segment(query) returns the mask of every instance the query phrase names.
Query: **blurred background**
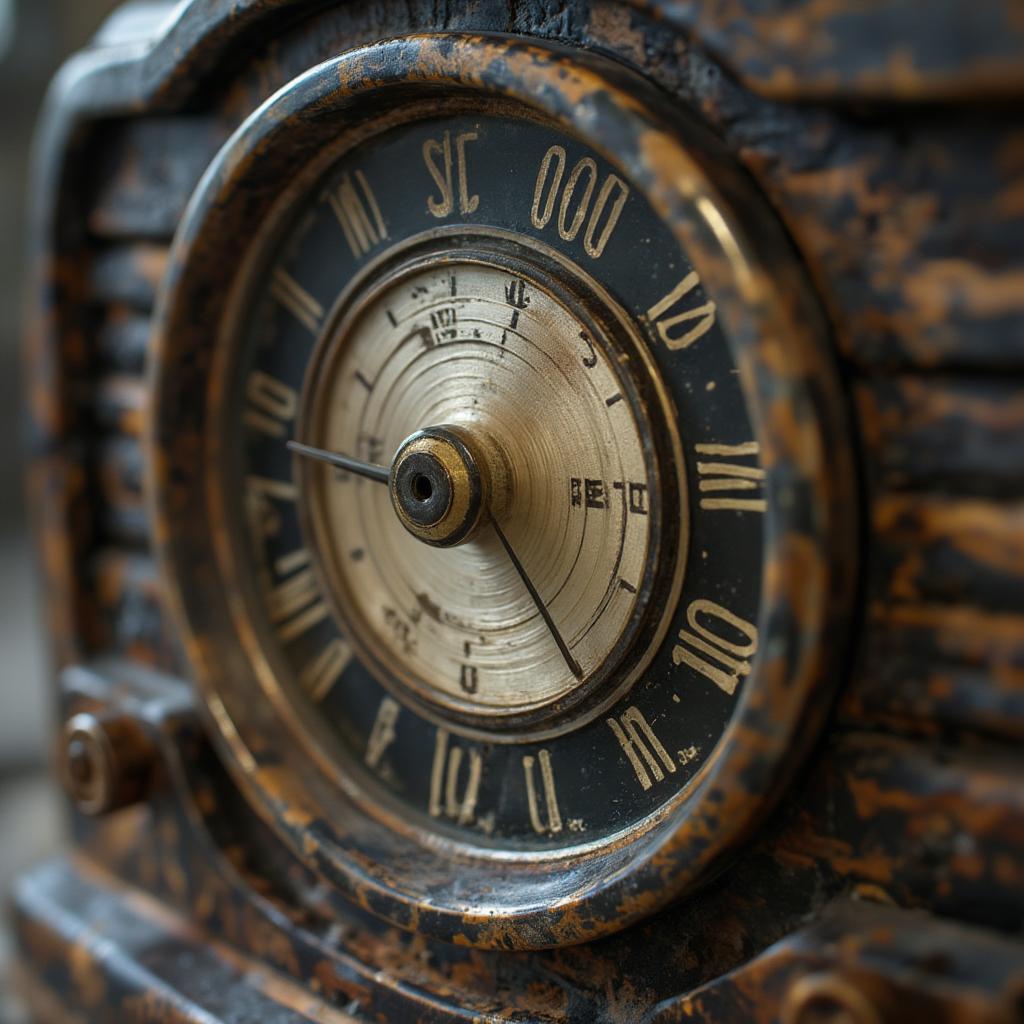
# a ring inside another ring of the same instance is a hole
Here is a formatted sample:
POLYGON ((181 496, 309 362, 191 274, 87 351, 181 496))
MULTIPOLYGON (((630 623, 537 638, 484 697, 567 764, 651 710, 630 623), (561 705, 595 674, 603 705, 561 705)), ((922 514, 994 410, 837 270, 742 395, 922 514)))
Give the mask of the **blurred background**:
MULTIPOLYGON (((39 628, 39 600, 23 498, 21 436, 21 329, 27 222, 27 191, 32 133, 48 82, 65 56, 85 43, 115 4, 115 0, 0 0, 0 203, 0 358, 0 652, 0 893, 5 893, 16 872, 51 853, 61 842, 63 807, 49 774, 50 709, 46 654, 39 628)), ((0 1024, 19 1024, 22 1019, 7 990, 5 979, 9 947, 0 915, 0 1024)))

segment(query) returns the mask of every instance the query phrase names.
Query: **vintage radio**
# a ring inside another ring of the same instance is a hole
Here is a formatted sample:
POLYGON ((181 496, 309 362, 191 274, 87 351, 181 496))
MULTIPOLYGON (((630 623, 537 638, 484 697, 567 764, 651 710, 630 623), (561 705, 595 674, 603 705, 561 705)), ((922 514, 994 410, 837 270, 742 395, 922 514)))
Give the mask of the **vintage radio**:
POLYGON ((57 78, 40 131, 36 177, 29 393, 34 428, 32 482, 59 698, 61 771, 76 808, 74 852, 25 874, 13 893, 22 990, 40 1021, 181 1022, 389 1021, 782 1022, 1016 1021, 1024 1017, 1024 516, 1024 17, 1013 3, 645 2, 199 0, 127 4, 57 78))

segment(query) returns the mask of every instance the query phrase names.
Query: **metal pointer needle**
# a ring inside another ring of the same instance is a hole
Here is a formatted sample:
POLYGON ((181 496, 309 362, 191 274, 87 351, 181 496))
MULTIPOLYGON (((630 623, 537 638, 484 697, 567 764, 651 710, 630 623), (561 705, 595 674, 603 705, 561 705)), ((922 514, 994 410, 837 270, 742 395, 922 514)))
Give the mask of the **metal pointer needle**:
POLYGON ((581 667, 571 654, 542 598, 532 582, 524 567, 516 555, 507 538, 495 519, 491 517, 491 522, 495 532, 529 593, 555 641, 558 648, 570 670, 577 679, 582 679, 583 673, 581 667))
POLYGON ((289 440, 286 447, 297 454, 327 463, 342 469, 375 481, 387 484, 390 479, 390 468, 361 461, 344 455, 289 440))
MULTIPOLYGON (((569 650, 543 600, 498 523, 492 516, 491 521, 496 534, 532 599, 570 670, 578 680, 584 675, 582 669, 569 650)), ((321 461, 381 483, 390 484, 390 471, 387 467, 365 462, 343 455, 293 441, 287 441, 288 449, 300 455, 321 461)))

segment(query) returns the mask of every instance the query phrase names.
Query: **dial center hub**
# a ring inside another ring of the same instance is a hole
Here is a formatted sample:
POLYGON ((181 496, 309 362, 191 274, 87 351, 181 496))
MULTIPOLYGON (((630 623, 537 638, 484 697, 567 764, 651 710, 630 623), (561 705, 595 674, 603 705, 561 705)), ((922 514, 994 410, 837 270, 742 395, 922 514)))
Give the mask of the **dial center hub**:
POLYGON ((491 484, 493 476, 481 451, 481 446, 465 431, 456 427, 440 426, 417 431, 402 443, 393 462, 389 485, 392 504, 402 524, 412 535, 429 544, 440 547, 454 546, 470 539, 486 516, 491 505, 491 484))

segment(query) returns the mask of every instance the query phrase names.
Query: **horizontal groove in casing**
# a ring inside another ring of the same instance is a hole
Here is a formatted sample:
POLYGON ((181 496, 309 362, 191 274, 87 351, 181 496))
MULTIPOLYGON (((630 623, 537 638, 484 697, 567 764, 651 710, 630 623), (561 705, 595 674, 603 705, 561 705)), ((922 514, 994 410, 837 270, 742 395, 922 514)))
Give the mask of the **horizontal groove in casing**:
POLYGON ((90 559, 87 570, 91 583, 98 620, 98 650, 122 654, 148 665, 173 669, 174 658, 162 610, 158 574, 154 559, 148 554, 115 547, 105 547, 97 550, 90 559))
POLYGON ((128 374, 103 376, 97 383, 94 399, 94 415, 97 423, 102 430, 137 439, 141 437, 147 400, 145 381, 140 377, 128 374))
POLYGON ((96 344, 97 354, 104 370, 119 373, 143 375, 151 333, 151 317, 122 304, 115 303, 108 308, 96 332, 96 344))
POLYGON ((881 887, 890 897, 907 906, 928 905, 938 912, 998 928, 1019 929, 1024 922, 1024 801, 1024 765, 1002 752, 978 754, 885 736, 854 733, 832 740, 797 794, 798 809, 780 837, 775 857, 790 869, 812 869, 840 884, 863 883, 881 887))
POLYGON ((872 536, 871 562, 872 598, 892 603, 945 603, 967 605, 997 613, 1024 612, 1024 500, 1002 501, 917 494, 883 494, 874 499, 871 510, 872 536))
POLYGON ((874 376, 856 381, 853 388, 867 475, 874 485, 888 491, 919 490, 932 493, 995 498, 1024 496, 1024 453, 1019 442, 1024 430, 1024 382, 1017 377, 1000 375, 957 377, 903 374, 891 376, 874 376))
POLYGON ((142 450, 137 440, 126 437, 105 438, 99 443, 97 454, 99 488, 101 501, 101 529, 106 538, 135 548, 146 549, 150 542, 149 527, 143 497, 143 480, 144 472, 142 450))
POLYGON ((89 295, 95 304, 120 303, 132 309, 148 313, 152 310, 158 288, 167 264, 168 249, 166 245, 148 243, 118 244, 97 246, 89 272, 89 295))
POLYGON ((1014 744, 1024 738, 1024 615, 992 612, 970 606, 913 604, 890 606, 880 601, 873 606, 863 628, 857 665, 846 687, 840 709, 840 720, 849 725, 871 725, 912 735, 953 737, 986 736, 1014 744))
POLYGON ((104 238, 166 241, 172 236, 195 186, 226 136, 225 127, 212 116, 182 115, 157 117, 150 116, 108 122, 98 130, 93 146, 98 169, 96 189, 87 221, 91 234, 104 238))

